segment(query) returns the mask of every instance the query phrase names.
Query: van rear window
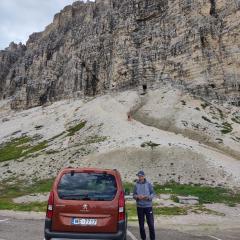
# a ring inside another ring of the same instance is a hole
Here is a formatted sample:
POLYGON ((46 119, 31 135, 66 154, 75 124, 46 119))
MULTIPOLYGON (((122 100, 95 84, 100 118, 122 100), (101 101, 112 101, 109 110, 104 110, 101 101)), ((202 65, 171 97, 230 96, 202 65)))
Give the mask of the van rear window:
POLYGON ((58 185, 58 192, 59 198, 67 200, 78 200, 99 201, 110 201, 114 199, 117 192, 117 187, 116 180, 114 176, 110 174, 100 173, 77 173, 71 172, 73 173, 68 173, 63 175, 58 185))

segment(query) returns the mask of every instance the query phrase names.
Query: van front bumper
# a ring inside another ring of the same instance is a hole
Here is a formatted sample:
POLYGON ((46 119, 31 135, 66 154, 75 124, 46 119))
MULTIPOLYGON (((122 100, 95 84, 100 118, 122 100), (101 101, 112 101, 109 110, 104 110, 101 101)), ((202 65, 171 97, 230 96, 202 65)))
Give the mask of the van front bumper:
POLYGON ((77 239, 81 240, 83 239, 102 240, 100 239, 109 240, 124 240, 126 237, 127 228, 126 221, 123 221, 119 222, 118 227, 118 232, 116 233, 81 233, 61 232, 55 232, 51 231, 51 220, 47 219, 45 221, 45 239, 48 240, 61 240, 59 239, 66 240, 77 239))

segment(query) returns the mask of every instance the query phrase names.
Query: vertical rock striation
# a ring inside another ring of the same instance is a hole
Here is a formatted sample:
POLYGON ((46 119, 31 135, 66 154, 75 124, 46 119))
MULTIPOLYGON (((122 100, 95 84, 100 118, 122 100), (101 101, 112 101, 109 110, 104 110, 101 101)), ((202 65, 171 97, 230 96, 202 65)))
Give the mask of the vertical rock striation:
POLYGON ((185 89, 197 95, 229 102, 235 105, 240 106, 240 0, 113 0, 98 0, 94 2, 86 2, 78 1, 66 7, 59 13, 54 16, 53 22, 42 32, 32 34, 27 42, 26 46, 10 44, 10 47, 0 52, 0 98, 12 97, 12 108, 25 108, 40 105, 47 101, 52 101, 81 94, 94 95, 108 89, 136 86, 144 83, 160 81, 166 81, 176 85, 180 85, 185 89))

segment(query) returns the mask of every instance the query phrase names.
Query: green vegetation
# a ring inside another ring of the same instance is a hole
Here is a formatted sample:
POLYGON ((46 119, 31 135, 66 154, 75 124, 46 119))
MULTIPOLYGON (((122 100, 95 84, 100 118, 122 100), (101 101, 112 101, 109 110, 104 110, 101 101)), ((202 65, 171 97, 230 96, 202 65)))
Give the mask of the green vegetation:
POLYGON ((216 108, 218 112, 221 119, 225 118, 224 117, 222 110, 218 108, 216 108))
MULTIPOLYGON (((161 216, 161 215, 165 216, 169 216, 186 215, 191 212, 192 213, 199 214, 203 213, 205 214, 209 214, 219 216, 224 216, 225 214, 212 210, 208 209, 202 205, 188 206, 179 207, 175 206, 171 207, 161 207, 156 204, 154 204, 154 208, 153 206, 155 216, 161 216)), ((127 203, 126 206, 126 208, 128 216, 128 220, 131 221, 137 221, 137 214, 136 207, 135 203, 127 203)))
POLYGON ((187 210, 186 208, 178 207, 155 207, 154 210, 155 210, 155 214, 158 215, 187 215, 187 210))
POLYGON ((182 100, 181 101, 182 105, 185 106, 186 105, 186 101, 182 100))
MULTIPOLYGON (((154 206, 154 212, 155 216, 164 215, 168 216, 175 215, 187 215, 187 210, 186 208, 176 207, 162 207, 154 206)), ((126 206, 127 213, 128 215, 128 219, 131 221, 135 221, 137 220, 137 216, 136 205, 135 203, 127 203, 126 206)))
POLYGON ((155 147, 159 146, 160 144, 155 143, 151 141, 147 142, 145 142, 141 144, 142 149, 143 148, 146 147, 151 147, 153 149, 155 147))
POLYGON ((177 196, 175 195, 171 195, 171 200, 177 203, 179 203, 179 200, 177 196))
POLYGON ((41 180, 37 181, 34 183, 26 187, 26 191, 30 194, 31 193, 45 193, 50 191, 53 183, 54 179, 43 179, 45 180, 41 180))
POLYGON ((34 127, 36 128, 34 129, 39 130, 41 129, 45 126, 42 125, 38 125, 34 127))
POLYGON ((60 151, 49 149, 51 150, 46 151, 46 154, 49 155, 59 153, 60 151))
POLYGON ((83 122, 82 122, 73 127, 72 127, 67 130, 68 132, 67 136, 74 136, 76 132, 80 131, 83 127, 84 128, 87 122, 85 121, 83 122))
POLYGON ((235 137, 231 137, 231 139, 237 142, 240 142, 240 138, 236 136, 235 137))
MULTIPOLYGON (((0 183, 0 190, 1 194, 0 199, 0 209, 14 210, 25 211, 45 211, 46 203, 33 202, 26 204, 18 204, 14 203, 12 199, 18 197, 36 193, 44 193, 49 192, 53 183, 53 179, 48 179, 36 181, 30 185, 26 181, 20 180, 16 178, 11 178, 13 179, 8 179, 0 183)), ((235 193, 231 190, 218 187, 214 188, 205 186, 195 185, 181 185, 175 182, 171 182, 164 185, 153 184, 156 194, 165 193, 172 195, 171 199, 176 202, 178 202, 177 195, 187 196, 191 195, 199 197, 200 204, 207 203, 224 203, 230 206, 234 206, 240 203, 240 193, 235 193)), ((209 214, 219 214, 207 209, 202 205, 196 206, 190 208, 182 207, 160 207, 155 204, 154 209, 155 215, 185 215, 190 210, 197 213, 202 212, 209 214)), ((137 219, 135 203, 127 203, 126 207, 128 214, 130 220, 135 220, 137 219)), ((124 187, 127 194, 133 191, 134 183, 124 183, 124 187)))
POLYGON ((32 140, 33 139, 27 136, 25 136, 23 137, 14 139, 6 143, 0 145, 0 162, 16 159, 20 158, 21 157, 29 155, 39 151, 45 149, 48 145, 47 141, 45 141, 41 142, 36 145, 30 145, 30 143, 32 140))
POLYGON ((133 221, 137 221, 137 217, 136 204, 134 203, 127 203, 126 206, 126 210, 128 218, 128 220, 133 221))
POLYGON ((211 120, 204 116, 202 116, 202 119, 210 123, 213 123, 211 120))
POLYGON ((216 138, 216 141, 219 143, 223 143, 223 139, 220 138, 216 138))
POLYGON ((56 135, 53 137, 48 140, 51 141, 52 141, 60 137, 65 134, 65 131, 61 133, 57 135, 56 135))
POLYGON ((240 117, 238 116, 235 117, 231 119, 231 120, 236 123, 240 124, 240 117))
POLYGON ((233 128, 231 124, 227 122, 224 122, 222 125, 223 129, 220 131, 224 134, 226 134, 232 132, 233 128))
POLYGON ((194 108, 198 111, 201 111, 199 107, 194 108))
POLYGON ((49 192, 53 183, 53 179, 49 179, 37 181, 36 182, 32 184, 28 184, 24 181, 15 179, 9 179, 0 183, 0 189, 1 193, 0 202, 0 209, 3 210, 8 210, 29 211, 45 211, 46 207, 46 203, 44 201, 43 203, 35 202, 24 204, 18 204, 13 202, 12 199, 18 197, 35 193, 42 193, 49 192))
POLYGON ((95 136, 91 136, 86 139, 85 144, 91 144, 103 142, 107 140, 107 137, 106 136, 102 136, 94 135, 95 136))
POLYGON ((210 104, 206 102, 205 102, 201 104, 202 108, 205 109, 209 106, 210 106, 210 104))
POLYGON ((46 148, 47 148, 48 144, 49 143, 45 140, 46 141, 43 141, 34 146, 29 148, 29 149, 24 152, 24 156, 30 154, 40 151, 46 148))
POLYGON ((216 211, 209 209, 208 209, 202 205, 194 205, 196 206, 191 206, 189 210, 193 213, 199 214, 203 213, 205 214, 209 214, 219 216, 225 216, 225 214, 224 213, 220 213, 216 211))
MULTIPOLYGON (((184 196, 194 196, 199 197, 199 200, 200 204, 207 203, 218 203, 233 204, 240 203, 240 192, 238 193, 233 192, 232 190, 220 187, 213 187, 197 185, 193 185, 181 184, 174 182, 170 182, 163 185, 160 185, 156 183, 154 183, 154 190, 157 195, 162 194, 170 194, 172 195, 171 199, 176 202, 178 202, 177 198, 176 197, 177 195, 184 196)), ((124 183, 124 187, 126 192, 128 193, 132 192, 134 187, 134 183, 124 183)))
POLYGON ((128 195, 132 192, 133 192, 134 187, 134 183, 124 182, 123 186, 124 185, 125 194, 126 193, 128 195))
POLYGON ((23 211, 27 211, 44 212, 46 210, 47 202, 35 202, 23 204, 19 204, 15 203, 8 199, 0 199, 0 210, 8 210, 23 211))
POLYGON ((232 191, 228 189, 217 187, 213 188, 213 187, 204 186, 196 185, 182 185, 177 183, 171 182, 173 183, 168 183, 164 185, 155 185, 154 187, 156 194, 165 193, 176 195, 188 196, 189 195, 199 197, 199 200, 200 204, 207 203, 223 203, 227 204, 236 203, 240 203, 240 193, 235 193, 232 191))
POLYGON ((27 145, 31 140, 31 138, 25 136, 23 137, 14 139, 10 142, 5 143, 0 145, 0 162, 7 161, 12 159, 16 159, 22 156, 22 154, 26 147, 26 143, 27 145))
POLYGON ((27 183, 26 181, 20 180, 13 178, 14 179, 9 179, 1 182, 0 185, 1 195, 0 197, 11 198, 13 198, 30 194, 35 193, 40 193, 49 192, 53 183, 53 179, 49 179, 41 180, 35 182, 31 184, 27 183))
POLYGON ((236 207, 237 204, 235 203, 229 203, 228 206, 231 207, 236 207))

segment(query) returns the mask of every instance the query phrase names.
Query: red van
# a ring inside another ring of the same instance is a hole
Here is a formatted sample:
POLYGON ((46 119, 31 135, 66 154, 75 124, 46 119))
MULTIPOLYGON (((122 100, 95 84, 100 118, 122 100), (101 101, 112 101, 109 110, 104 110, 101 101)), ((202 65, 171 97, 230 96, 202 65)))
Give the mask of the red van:
POLYGON ((46 215, 45 226, 45 240, 56 239, 97 239, 126 240, 127 224, 127 220, 125 210, 124 190, 120 175, 117 170, 107 170, 91 168, 66 168, 59 173, 55 180, 49 197, 46 215))

